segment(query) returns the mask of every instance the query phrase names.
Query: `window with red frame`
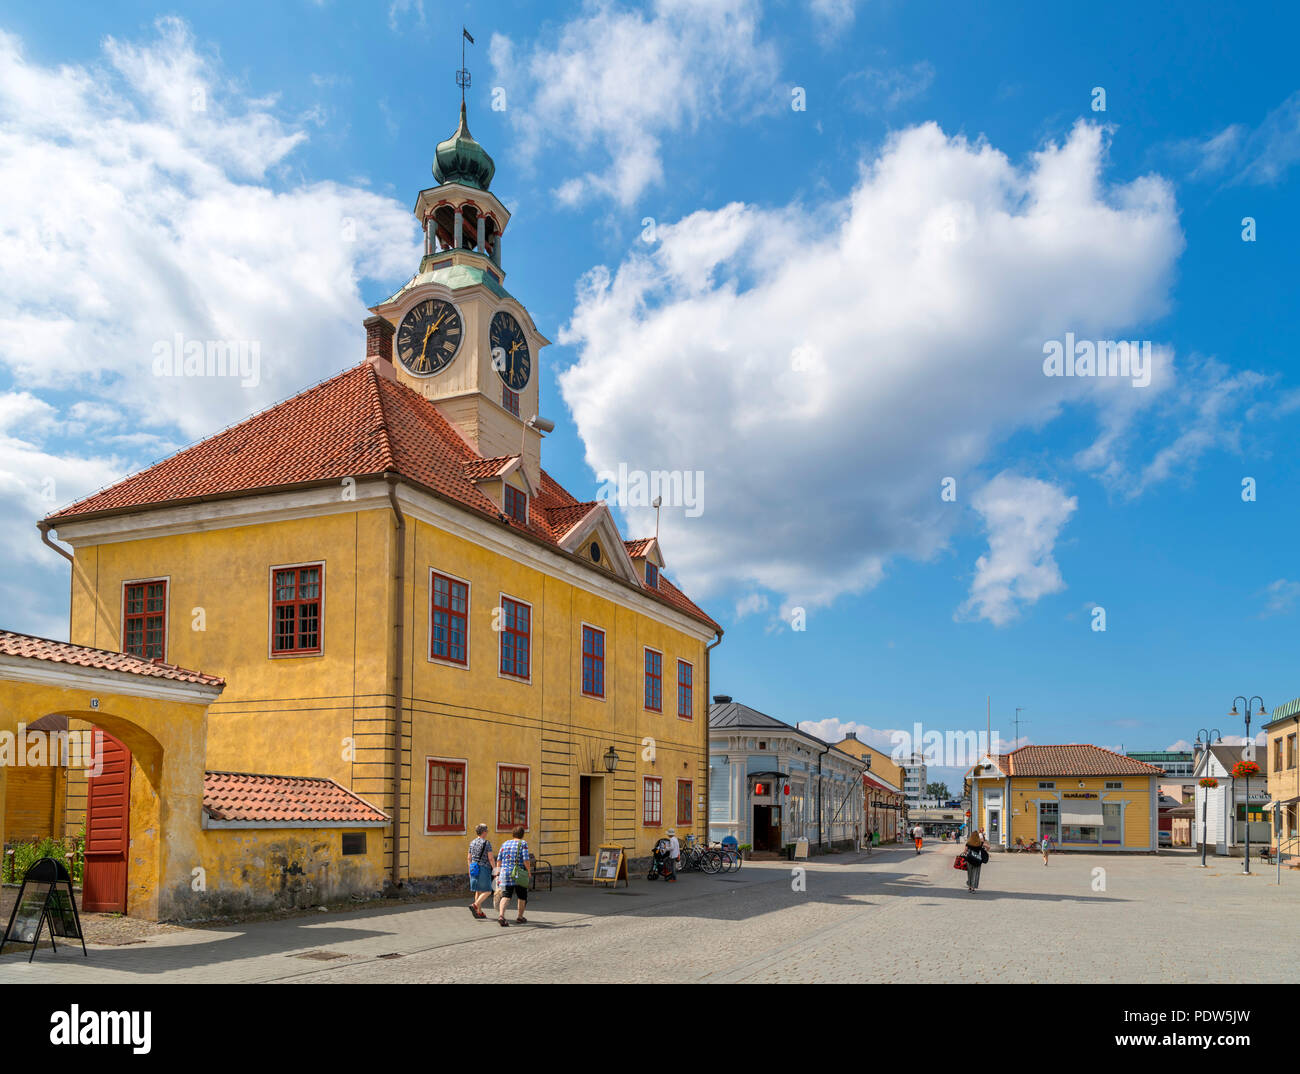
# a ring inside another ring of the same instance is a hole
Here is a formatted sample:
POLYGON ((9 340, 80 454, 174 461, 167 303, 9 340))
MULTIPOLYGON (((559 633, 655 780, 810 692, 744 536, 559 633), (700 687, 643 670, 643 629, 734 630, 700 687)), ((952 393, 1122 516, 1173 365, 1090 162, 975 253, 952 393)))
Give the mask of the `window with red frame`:
POLYGON ((500 671, 504 674, 527 680, 530 673, 530 635, 531 609, 527 604, 502 597, 502 619, 500 659, 500 671))
POLYGON ((166 581, 128 584, 124 586, 124 621, 123 652, 149 660, 166 660, 166 581))
POLYGON ((676 823, 678 827, 693 825, 693 782, 688 780, 678 780, 677 789, 677 808, 676 823))
POLYGON ((506 766, 498 766, 498 802, 497 825, 498 830, 507 831, 518 825, 527 827, 528 815, 528 793, 529 773, 527 768, 506 766))
POLYGON ((517 521, 526 524, 528 520, 527 507, 527 498, 526 494, 507 484, 505 488, 505 494, 504 501, 506 514, 517 521))
POLYGON ((643 826, 662 826, 662 779, 657 777, 643 777, 643 826))
POLYGON ((431 832, 444 831, 465 831, 465 821, 466 767, 464 763, 447 761, 430 760, 428 764, 428 811, 427 830, 431 832))
POLYGON ((693 719, 693 666, 686 661, 678 660, 678 716, 687 719, 693 719))
POLYGON ((273 576, 273 652, 277 654, 316 653, 321 651, 321 604, 323 592, 323 564, 302 567, 275 569, 273 576))
POLYGON ((502 403, 505 409, 515 416, 520 416, 520 408, 519 395, 507 386, 503 385, 502 403))
POLYGON ((662 712, 662 654, 646 647, 645 652, 645 695, 644 704, 646 709, 656 712, 662 712))
POLYGON ((646 581, 648 586, 652 588, 658 588, 659 571, 656 565, 647 561, 646 566, 646 581))
POLYGON ((467 640, 468 584, 434 573, 431 578, 431 621, 432 625, 430 645, 432 657, 467 666, 467 640))
POLYGON ((583 668, 582 691, 585 695, 603 698, 605 694, 604 665, 605 645, 605 635, 603 631, 593 627, 583 626, 583 668))

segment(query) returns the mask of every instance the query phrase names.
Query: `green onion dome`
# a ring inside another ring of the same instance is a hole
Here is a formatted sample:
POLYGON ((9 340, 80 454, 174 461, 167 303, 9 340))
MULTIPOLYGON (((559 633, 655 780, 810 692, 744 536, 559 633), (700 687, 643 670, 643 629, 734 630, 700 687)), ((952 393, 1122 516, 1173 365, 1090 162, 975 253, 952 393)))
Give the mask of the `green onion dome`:
POLYGON ((494 174, 495 166, 492 158, 471 135, 468 128, 465 105, 462 101, 458 128, 451 137, 437 145, 432 171, 438 184, 457 183, 487 191, 494 174))

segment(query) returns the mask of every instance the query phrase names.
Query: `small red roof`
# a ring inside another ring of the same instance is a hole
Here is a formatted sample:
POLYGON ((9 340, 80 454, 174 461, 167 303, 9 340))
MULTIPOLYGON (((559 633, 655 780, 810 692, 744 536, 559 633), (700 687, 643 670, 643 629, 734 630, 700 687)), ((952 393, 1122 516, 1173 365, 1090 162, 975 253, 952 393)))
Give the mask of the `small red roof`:
MULTIPOLYGON (((491 517, 553 547, 597 503, 580 503, 543 470, 540 489, 530 498, 527 524, 508 518, 475 481, 496 473, 510 457, 485 459, 475 452, 431 401, 408 387, 382 376, 365 361, 100 492, 46 517, 51 524, 106 512, 120 513, 177 503, 220 499, 245 494, 394 474, 477 513, 491 517)), ((675 587, 661 584, 658 589, 642 585, 645 592, 717 630, 719 625, 675 587)))
POLYGON ((150 661, 131 655, 86 647, 9 631, 0 630, 0 654, 137 675, 224 688, 224 679, 168 664, 150 661))
POLYGON ((999 767, 1009 776, 1041 776, 1162 775, 1162 769, 1100 747, 1084 744, 1062 745, 1026 745, 998 758, 999 767))
POLYGON ((211 820, 227 822, 249 822, 315 825, 354 825, 387 822, 390 818, 371 804, 330 779, 207 771, 204 775, 203 809, 211 820))
POLYGON ((634 559, 645 557, 649 548, 654 541, 654 538, 644 538, 640 539, 623 541, 630 557, 634 559))

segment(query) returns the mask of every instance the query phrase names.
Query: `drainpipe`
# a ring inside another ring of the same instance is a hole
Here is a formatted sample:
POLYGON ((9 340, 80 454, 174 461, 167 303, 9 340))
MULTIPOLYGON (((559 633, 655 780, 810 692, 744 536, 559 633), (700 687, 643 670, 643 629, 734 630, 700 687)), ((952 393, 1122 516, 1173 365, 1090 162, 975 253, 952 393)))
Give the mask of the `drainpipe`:
POLYGON ((394 736, 392 752, 393 851, 390 878, 393 888, 401 886, 400 849, 402 825, 401 800, 401 771, 402 715, 404 692, 404 632, 405 582, 404 571, 406 520, 397 500, 397 477, 386 474, 386 480, 389 486, 389 501, 395 516, 398 541, 398 551, 395 576, 396 602, 394 629, 395 658, 394 663, 394 736))
POLYGON ((43 543, 72 563, 74 562, 74 558, 72 554, 52 541, 49 536, 50 523, 44 521, 38 521, 37 526, 41 534, 41 538, 43 543))
POLYGON ((823 763, 822 759, 830 750, 829 744, 821 753, 818 758, 818 807, 817 814, 818 820, 819 846, 825 846, 823 824, 823 763))
POLYGON ((709 727, 709 709, 712 702, 711 685, 711 650, 721 643, 723 631, 718 630, 715 639, 704 648, 704 705, 705 741, 706 753, 705 757, 704 800, 704 843, 709 843, 709 811, 711 807, 711 748, 709 727))

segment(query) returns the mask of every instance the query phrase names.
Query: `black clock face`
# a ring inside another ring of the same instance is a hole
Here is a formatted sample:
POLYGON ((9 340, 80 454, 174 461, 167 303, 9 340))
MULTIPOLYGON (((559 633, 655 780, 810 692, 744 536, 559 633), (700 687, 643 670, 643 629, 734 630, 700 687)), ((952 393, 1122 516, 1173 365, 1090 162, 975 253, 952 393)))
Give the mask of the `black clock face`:
POLYGON ((404 317, 396 336, 397 356, 407 370, 418 375, 429 375, 442 371, 452 360, 458 351, 463 334, 460 316, 453 304, 438 299, 428 299, 416 305, 404 317))
POLYGON ((499 311, 493 317, 490 328, 490 343, 494 367, 505 384, 513 391, 519 392, 527 385, 531 374, 531 361, 529 349, 523 330, 515 318, 509 312, 499 311))

